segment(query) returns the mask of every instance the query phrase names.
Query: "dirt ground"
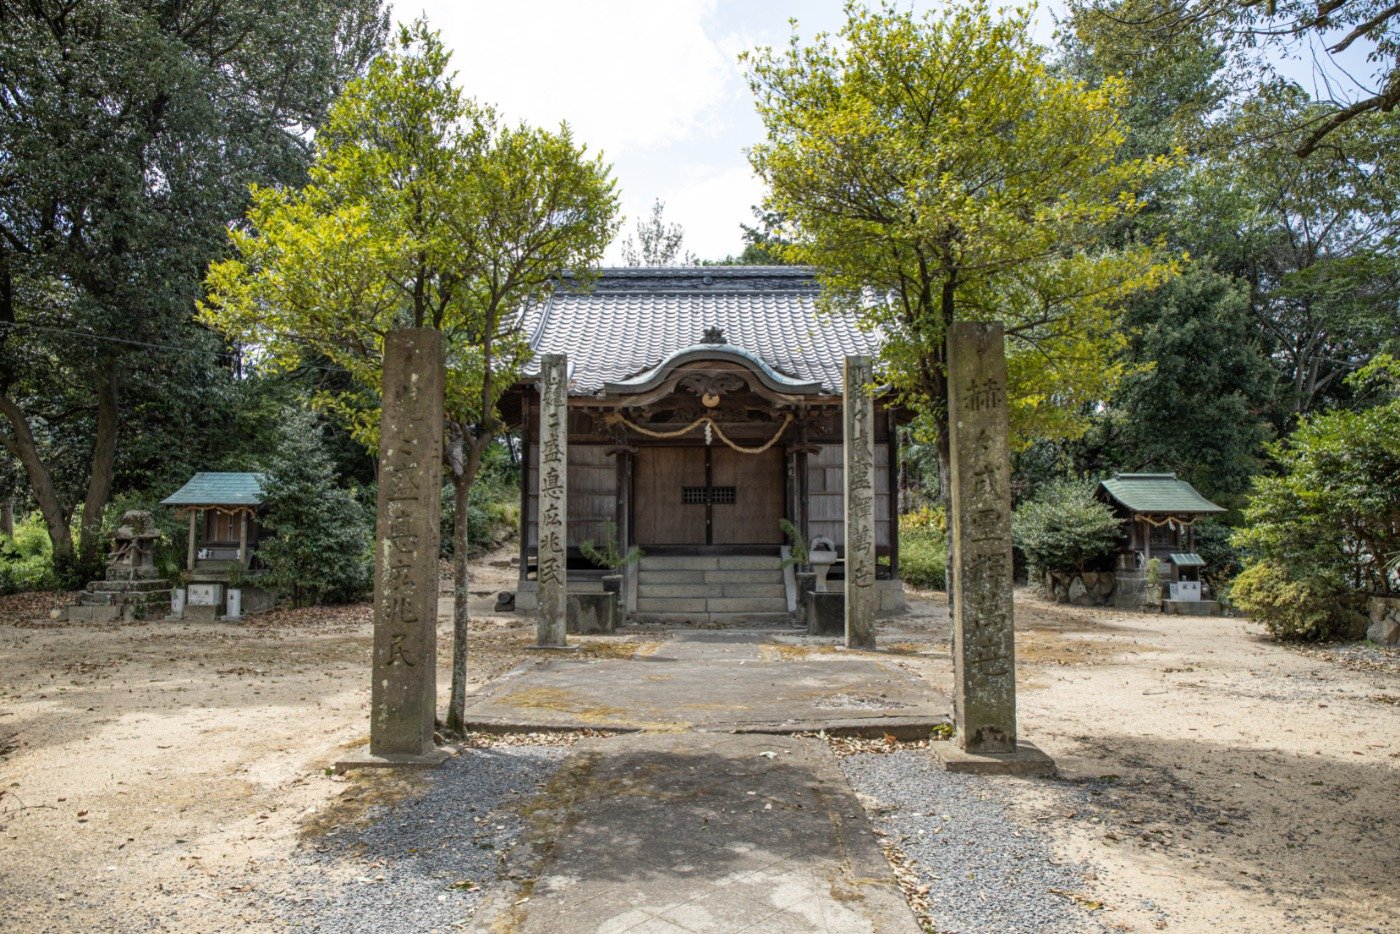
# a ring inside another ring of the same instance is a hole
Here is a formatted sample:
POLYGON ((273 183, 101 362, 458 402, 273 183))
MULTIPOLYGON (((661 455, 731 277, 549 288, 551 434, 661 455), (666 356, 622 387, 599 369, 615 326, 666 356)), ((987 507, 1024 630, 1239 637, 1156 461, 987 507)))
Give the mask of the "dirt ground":
MULTIPOLYGON (((1249 621, 1149 616, 1054 606, 1023 593, 1017 596, 1021 732, 1057 759, 1064 779, 1056 782, 1005 781, 1022 819, 1053 834, 1063 855, 1098 866, 1087 896, 1103 904, 1103 923, 1128 931, 1400 930, 1400 811, 1400 657, 1371 650, 1298 650, 1269 643, 1249 621)), ((257 893, 297 847, 414 782, 368 773, 326 774, 335 757, 368 739, 369 607, 277 612, 248 624, 69 625, 47 618, 62 596, 0 598, 0 930, 217 930, 266 924, 257 893)), ((512 585, 510 565, 499 554, 476 569, 471 674, 476 684, 519 664, 534 633, 529 621, 491 615, 493 592, 512 585)), ((915 595, 915 613, 890 622, 881 637, 898 660, 947 689, 947 618, 939 595, 915 595)), ((440 628, 440 690, 446 703, 448 624, 440 628)))

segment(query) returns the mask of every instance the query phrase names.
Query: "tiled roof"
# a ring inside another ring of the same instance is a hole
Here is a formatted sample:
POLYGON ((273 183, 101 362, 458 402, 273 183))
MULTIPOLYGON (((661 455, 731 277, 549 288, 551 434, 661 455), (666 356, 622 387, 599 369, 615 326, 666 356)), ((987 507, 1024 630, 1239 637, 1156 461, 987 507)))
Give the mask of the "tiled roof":
MULTIPOLYGON (((824 317, 817 309, 818 286, 810 269, 799 267, 671 267, 603 269, 590 288, 559 287, 541 308, 526 314, 527 328, 534 353, 567 353, 572 395, 597 394, 605 385, 641 375, 677 352, 700 343, 707 328, 720 327, 727 345, 758 358, 779 374, 797 381, 817 381, 825 392, 840 394, 844 356, 879 352, 879 334, 860 331, 851 317, 824 317)), ((538 373, 537 362, 526 368, 527 378, 538 373)))
POLYGON ((1177 479, 1174 473, 1161 474, 1116 474, 1114 478, 1102 481, 1101 486, 1112 498, 1133 512, 1142 513, 1222 513, 1224 509, 1206 499, 1187 482, 1177 479))
POLYGON ((1205 567, 1205 562, 1197 553, 1171 553, 1169 557, 1170 562, 1179 567, 1205 567))
POLYGON ((244 472, 200 472, 173 494, 162 501, 161 505, 174 506, 194 506, 261 505, 263 474, 244 472))

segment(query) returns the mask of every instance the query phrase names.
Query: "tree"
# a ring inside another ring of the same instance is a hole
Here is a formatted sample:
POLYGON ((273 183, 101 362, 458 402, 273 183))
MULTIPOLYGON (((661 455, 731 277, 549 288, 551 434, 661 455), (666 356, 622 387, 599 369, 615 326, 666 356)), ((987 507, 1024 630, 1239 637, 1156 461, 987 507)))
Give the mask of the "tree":
POLYGON ((1254 97, 1231 114, 1219 132, 1232 141, 1229 151, 1213 150, 1183 187, 1175 219, 1184 236, 1193 239, 1195 251, 1212 253, 1218 267, 1248 283, 1251 308, 1279 371, 1284 407, 1277 420, 1281 428, 1297 416, 1320 409, 1347 389, 1343 379, 1397 340, 1396 309, 1400 299, 1400 261, 1394 247, 1400 235, 1400 190, 1394 182, 1399 172, 1400 128, 1395 122, 1369 118, 1354 120, 1330 133, 1328 144, 1301 158, 1295 155, 1301 136, 1294 128, 1318 107, 1297 87, 1278 87, 1269 94, 1254 97))
MULTIPOLYGON (((1271 562, 1296 579, 1324 577, 1337 587, 1356 593, 1389 593, 1400 588, 1390 563, 1400 554, 1400 393, 1389 401, 1356 411, 1334 410, 1303 419, 1291 436, 1270 447, 1280 474, 1257 477, 1245 514, 1246 526, 1236 534, 1236 542, 1259 560, 1271 562)), ((1384 355, 1352 381, 1358 383, 1387 375, 1394 385, 1400 385, 1400 364, 1384 355)))
POLYGON ((1124 355, 1133 367, 1083 440, 1068 444, 1077 472, 1103 476, 1115 470, 1173 470, 1211 499, 1239 499, 1262 464, 1276 386, 1275 375, 1252 312, 1246 284, 1216 271, 1207 260, 1190 263, 1181 276, 1128 302, 1123 322, 1130 339, 1124 355))
POLYGON ((132 360, 150 343, 194 344, 216 350, 189 322, 204 267, 225 249, 225 226, 242 212, 250 181, 299 182, 307 162, 306 129, 318 125, 336 88, 367 61, 381 40, 386 23, 378 0, 319 0, 294 7, 260 0, 204 5, 86 0, 62 3, 36 0, 0 10, 0 327, 0 443, 21 463, 53 544, 54 563, 68 578, 78 575, 70 518, 80 498, 81 564, 98 564, 103 507, 110 497, 132 382, 160 371, 132 360), (91 439, 75 452, 73 437, 91 439))
POLYGON ((287 370, 314 354, 346 369, 354 382, 317 395, 317 405, 340 418, 365 445, 376 446, 384 335, 398 327, 430 327, 443 331, 448 347, 445 465, 454 488, 454 654, 448 727, 460 730, 465 703, 468 615, 469 494, 485 452, 504 428, 497 404, 529 358, 522 312, 541 300, 568 271, 584 279, 616 232, 617 197, 608 165, 575 142, 567 126, 551 131, 502 124, 493 110, 463 98, 448 70, 449 54, 422 21, 401 30, 391 52, 373 62, 365 78, 352 81, 333 105, 327 127, 317 138, 310 184, 301 189, 256 189, 245 227, 231 233, 238 257, 211 266, 201 318, 238 341, 261 349, 265 367, 287 370))
POLYGON ((675 265, 698 265, 697 257, 688 252, 681 254, 685 230, 678 224, 666 224, 664 217, 664 204, 659 198, 654 201, 649 217, 637 220, 635 241, 630 234, 624 241, 622 247, 624 262, 627 266, 661 267, 675 265))
POLYGON ((274 535, 260 546, 259 556, 268 567, 267 581, 276 592, 296 606, 351 601, 364 595, 372 584, 372 548, 373 524, 369 508, 337 483, 334 469, 322 439, 321 426, 307 413, 293 412, 281 421, 280 444, 268 467, 263 486, 264 528, 274 535))
POLYGON ((1093 564, 1107 558, 1115 551, 1122 532, 1121 523, 1107 506, 1096 498, 1092 482, 1061 480, 1047 485, 1032 499, 1020 505, 1013 514, 1013 536, 1015 543, 1026 555, 1029 565, 1037 571, 1086 571, 1093 564))
POLYGON ((1366 57, 1375 67, 1368 86, 1351 74, 1347 75, 1347 85, 1363 89, 1354 98, 1331 101, 1300 117, 1291 127, 1297 132, 1293 152, 1304 159, 1325 143, 1336 146, 1330 135, 1358 118, 1393 112, 1400 103, 1400 5, 1390 0, 1250 0, 1135 0, 1096 7, 1090 12, 1109 21, 1109 28, 1136 32, 1138 41, 1160 49, 1172 46, 1182 34, 1210 32, 1227 44, 1240 59, 1236 69, 1237 86, 1256 83, 1269 70, 1258 61, 1257 50, 1260 46, 1284 50, 1301 42, 1311 49, 1316 38, 1328 55, 1339 55, 1358 43, 1370 49, 1366 57))
POLYGON ((855 314, 866 326, 883 328, 885 377, 934 430, 945 503, 948 472, 946 329, 957 318, 985 318, 1003 321, 1008 333, 1013 429, 1018 435, 1073 436, 1085 427, 1084 406, 1109 396, 1126 369, 1116 358, 1125 341, 1116 326, 1120 301, 1167 278, 1171 271, 1148 245, 1103 246, 1103 232, 1141 207, 1134 193, 1168 164, 1163 158, 1122 159, 1124 86, 1110 77, 1096 90, 1046 69, 1045 51, 1029 40, 1029 13, 1021 11, 995 21, 982 1, 919 17, 884 6, 876 13, 851 3, 839 39, 821 38, 805 49, 795 36, 785 53, 763 50, 750 58, 749 78, 767 133, 750 154, 754 168, 770 187, 765 207, 788 219, 797 234, 792 253, 816 266, 831 313, 855 314))

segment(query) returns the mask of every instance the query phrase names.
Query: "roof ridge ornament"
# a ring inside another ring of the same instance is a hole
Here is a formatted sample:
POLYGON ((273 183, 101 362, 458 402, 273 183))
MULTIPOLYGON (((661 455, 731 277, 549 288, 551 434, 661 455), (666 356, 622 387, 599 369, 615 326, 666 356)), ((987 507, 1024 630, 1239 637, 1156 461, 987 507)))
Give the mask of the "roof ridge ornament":
POLYGON ((710 326, 705 329, 701 341, 704 344, 726 344, 727 342, 722 328, 715 326, 710 326))

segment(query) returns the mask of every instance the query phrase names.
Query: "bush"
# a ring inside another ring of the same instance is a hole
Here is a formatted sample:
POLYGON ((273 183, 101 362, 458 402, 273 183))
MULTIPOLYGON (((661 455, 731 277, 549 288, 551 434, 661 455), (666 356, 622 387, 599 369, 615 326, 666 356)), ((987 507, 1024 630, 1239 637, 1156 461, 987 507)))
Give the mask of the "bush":
POLYGON ((372 584, 372 553, 373 521, 369 510, 352 491, 337 487, 334 469, 315 421, 310 416, 299 415, 287 420, 281 433, 281 446, 264 480, 265 529, 275 534, 260 545, 259 556, 269 569, 265 579, 275 592, 295 605, 348 602, 366 595, 372 584))
POLYGON ((1023 551, 1031 568, 1040 573, 1051 571, 1084 571, 1102 563, 1116 551, 1122 534, 1121 523, 1107 506, 1095 498, 1093 484, 1079 481, 1056 481, 1043 488, 1034 498, 1018 507, 1013 514, 1013 538, 1016 546, 1023 551))
POLYGON ((1268 561, 1261 561, 1251 565, 1237 575, 1230 589, 1232 603, 1265 626, 1274 638, 1286 641, 1320 641, 1337 638, 1346 634, 1350 621, 1345 605, 1345 596, 1333 583, 1320 576, 1297 579, 1281 566, 1268 561))
POLYGON ((57 589, 58 583, 52 565, 51 544, 46 527, 39 512, 34 512, 16 523, 14 537, 0 537, 0 592, 5 594, 28 591, 57 589))
POLYGON ((1193 529, 1194 549, 1206 563, 1202 573, 1216 599, 1221 599, 1229 590, 1232 581, 1243 565, 1243 559, 1239 549, 1232 542, 1233 529, 1219 522, 1208 520, 1196 522, 1193 529))
POLYGON ((941 590, 946 589, 946 541, 942 532, 936 529, 920 528, 904 529, 902 520, 899 542, 899 576, 913 586, 924 589, 941 590))
MULTIPOLYGON (((501 539, 518 530, 520 515, 519 466, 510 462, 510 454, 504 444, 493 444, 487 451, 469 493, 468 516, 468 555, 475 556, 488 552, 501 539)), ((445 478, 441 507, 440 555, 449 558, 453 551, 454 491, 449 478, 445 478)))

